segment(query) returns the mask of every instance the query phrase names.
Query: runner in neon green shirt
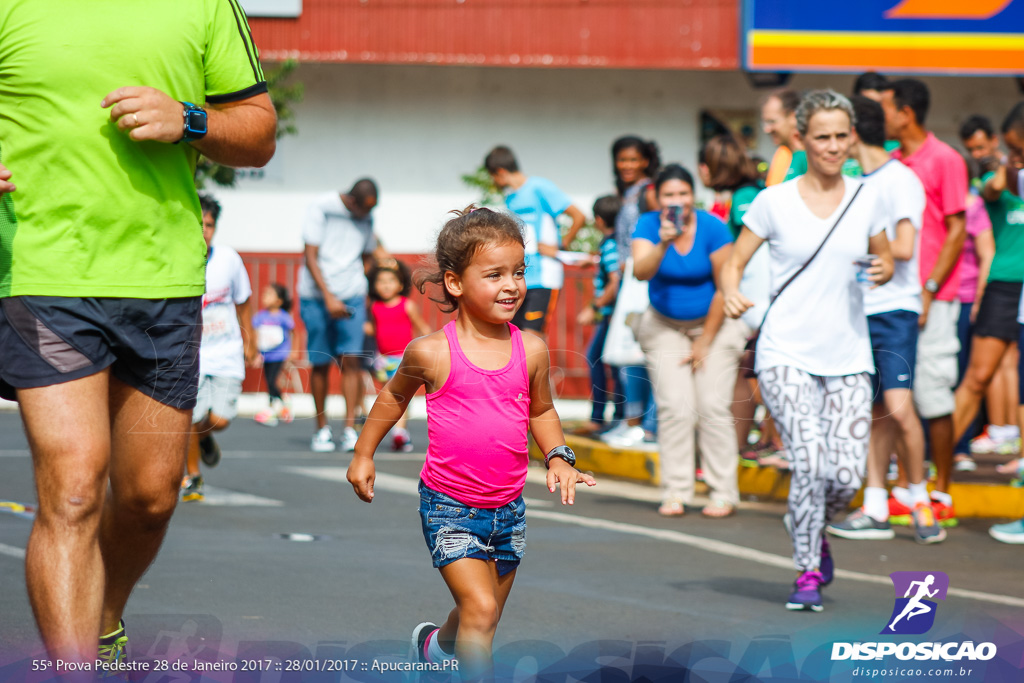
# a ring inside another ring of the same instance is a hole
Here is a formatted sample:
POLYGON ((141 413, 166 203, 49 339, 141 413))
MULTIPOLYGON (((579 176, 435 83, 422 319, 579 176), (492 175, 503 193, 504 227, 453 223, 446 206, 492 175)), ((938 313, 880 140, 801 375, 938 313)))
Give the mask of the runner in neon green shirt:
POLYGON ((0 11, 0 396, 18 399, 33 458, 39 507, 25 559, 33 612, 51 659, 72 662, 123 662, 127 637, 120 617, 134 585, 156 555, 175 504, 198 375, 198 350, 205 250, 193 174, 198 153, 230 166, 262 166, 273 155, 276 118, 244 14, 235 0, 88 0, 3 0, 0 11))

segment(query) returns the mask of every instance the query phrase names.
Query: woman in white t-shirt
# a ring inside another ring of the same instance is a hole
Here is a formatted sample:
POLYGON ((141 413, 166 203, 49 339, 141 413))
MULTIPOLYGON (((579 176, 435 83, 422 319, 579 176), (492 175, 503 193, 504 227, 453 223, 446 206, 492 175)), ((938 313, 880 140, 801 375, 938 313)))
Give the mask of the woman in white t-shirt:
POLYGON ((771 264, 772 291, 776 293, 809 259, 824 241, 824 248, 774 302, 761 327, 755 366, 762 395, 778 426, 792 467, 787 523, 794 545, 793 559, 799 574, 786 608, 822 611, 820 586, 830 583, 835 568, 823 532, 831 516, 845 509, 860 487, 865 469, 871 423, 871 387, 868 376, 874 368, 863 301, 863 285, 858 282, 856 260, 867 252, 875 256, 865 276, 876 287, 892 277, 893 262, 885 232, 886 217, 873 189, 847 177, 840 173, 852 141, 853 108, 848 100, 832 90, 808 92, 797 111, 798 129, 807 153, 808 173, 760 192, 744 217, 744 226, 720 278, 727 314, 737 318, 753 304, 738 291, 742 273, 753 253, 767 241, 771 264), (834 234, 825 239, 838 220, 834 234))

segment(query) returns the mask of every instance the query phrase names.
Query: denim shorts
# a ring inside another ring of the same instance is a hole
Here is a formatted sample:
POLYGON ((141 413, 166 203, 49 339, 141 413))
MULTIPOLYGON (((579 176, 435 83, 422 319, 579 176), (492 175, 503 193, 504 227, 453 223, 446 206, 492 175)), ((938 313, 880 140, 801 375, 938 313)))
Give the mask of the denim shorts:
POLYGON ((432 557, 433 567, 439 568, 461 559, 472 558, 496 562, 499 576, 503 576, 517 569, 525 551, 526 539, 525 503, 522 496, 500 508, 478 508, 470 507, 444 494, 429 488, 421 481, 419 485, 421 522, 425 540, 432 557))
POLYGON ((364 352, 364 325, 366 321, 365 296, 357 296, 342 301, 351 314, 347 317, 331 318, 322 299, 310 299, 304 298, 300 300, 300 316, 306 329, 308 358, 311 365, 322 366, 334 362, 335 358, 342 356, 362 356, 364 352))

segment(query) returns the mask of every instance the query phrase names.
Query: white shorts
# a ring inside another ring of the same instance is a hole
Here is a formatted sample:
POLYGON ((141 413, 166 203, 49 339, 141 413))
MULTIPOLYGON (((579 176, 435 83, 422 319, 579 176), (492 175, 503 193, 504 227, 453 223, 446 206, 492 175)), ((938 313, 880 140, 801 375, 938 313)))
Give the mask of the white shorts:
POLYGON ((237 379, 204 375, 200 377, 196 406, 192 417, 193 424, 201 422, 210 413, 222 418, 230 420, 237 416, 238 410, 238 400, 242 390, 242 381, 237 379))
POLYGON ((951 415, 955 406, 954 392, 958 376, 958 356, 960 345, 957 333, 957 326, 960 310, 960 301, 932 301, 926 325, 919 333, 913 395, 914 403, 921 418, 930 419, 951 415))

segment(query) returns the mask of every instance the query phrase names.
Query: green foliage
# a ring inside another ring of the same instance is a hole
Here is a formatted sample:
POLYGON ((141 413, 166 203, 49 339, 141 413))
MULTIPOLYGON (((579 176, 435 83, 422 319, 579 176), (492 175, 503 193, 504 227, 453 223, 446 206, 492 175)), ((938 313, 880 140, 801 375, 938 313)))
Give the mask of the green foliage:
MULTIPOLYGON (((265 74, 269 93, 277 115, 277 123, 276 138, 280 140, 283 136, 296 134, 294 105, 302 101, 304 93, 303 83, 285 83, 299 65, 295 60, 286 60, 265 74)), ((236 169, 215 163, 201 155, 196 167, 195 182, 197 189, 203 189, 209 181, 223 187, 233 187, 236 182, 236 169)))
POLYGON ((498 208, 504 205, 503 196, 495 186, 489 174, 484 166, 481 166, 472 173, 463 174, 461 177, 462 182, 470 188, 478 190, 480 194, 479 198, 474 202, 477 206, 491 208, 498 208))
MULTIPOLYGON (((593 253, 597 252, 599 246, 603 239, 604 235, 599 229, 595 227, 593 220, 588 220, 582 228, 578 231, 576 236, 572 243, 568 246, 568 250, 575 251, 593 253)), ((561 227, 563 238, 567 230, 567 226, 563 225, 561 227)))

